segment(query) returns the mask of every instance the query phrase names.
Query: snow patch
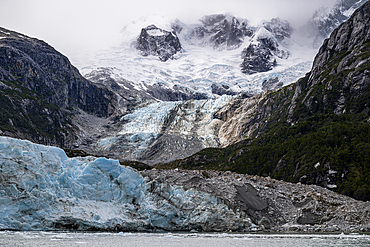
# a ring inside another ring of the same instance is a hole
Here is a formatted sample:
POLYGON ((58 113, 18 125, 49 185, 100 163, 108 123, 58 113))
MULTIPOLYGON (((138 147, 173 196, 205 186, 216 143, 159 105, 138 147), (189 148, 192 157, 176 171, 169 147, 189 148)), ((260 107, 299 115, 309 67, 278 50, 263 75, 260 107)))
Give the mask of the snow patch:
POLYGON ((163 30, 157 29, 150 29, 152 30, 147 30, 147 33, 151 36, 165 36, 166 34, 163 30))

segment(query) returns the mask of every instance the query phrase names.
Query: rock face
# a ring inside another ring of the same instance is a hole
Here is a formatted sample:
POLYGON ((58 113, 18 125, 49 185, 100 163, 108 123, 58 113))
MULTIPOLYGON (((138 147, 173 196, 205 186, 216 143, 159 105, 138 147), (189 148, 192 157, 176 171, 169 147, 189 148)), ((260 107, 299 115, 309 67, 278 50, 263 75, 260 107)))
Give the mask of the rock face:
POLYGON ((158 56, 163 63, 169 59, 173 59, 173 57, 176 53, 181 51, 181 45, 179 40, 175 32, 171 32, 158 28, 155 25, 151 25, 142 29, 140 34, 135 45, 136 49, 142 52, 142 55, 145 56, 151 55, 158 56))
POLYGON ((306 110, 313 112, 317 112, 313 108, 312 93, 314 93, 323 104, 324 111, 333 112, 336 114, 342 114, 346 112, 356 113, 360 113, 368 107, 367 98, 367 94, 369 90, 370 79, 369 56, 370 25, 369 21, 370 13, 369 1, 364 6, 357 10, 354 14, 348 21, 344 23, 331 34, 330 38, 325 41, 315 58, 311 73, 308 79, 307 85, 298 85, 296 92, 307 91, 303 88, 309 86, 309 90, 304 95, 306 110), (325 85, 325 89, 318 94, 315 84, 325 85), (352 103, 355 101, 359 103, 352 103))
POLYGON ((281 88, 283 85, 283 83, 279 81, 279 78, 277 77, 273 78, 271 78, 267 80, 264 80, 262 84, 262 88, 264 92, 265 91, 275 89, 281 88))
POLYGON ((254 35, 249 46, 242 51, 241 57, 243 61, 241 65, 241 69, 243 73, 250 74, 254 74, 260 72, 265 72, 273 69, 277 64, 277 59, 287 59, 289 56, 289 52, 283 49, 279 49, 279 42, 283 41, 285 38, 289 38, 292 32, 292 28, 287 21, 283 21, 277 18, 273 18, 270 22, 265 22, 263 27, 260 27, 258 31, 254 35))
POLYGON ((2 206, 0 210, 0 230, 48 230, 113 231, 154 231, 158 230, 201 231, 248 231, 251 225, 250 220, 242 213, 236 213, 215 196, 192 189, 186 191, 181 187, 164 182, 146 179, 134 170, 120 165, 118 161, 92 157, 69 159, 61 149, 34 144, 30 142, 0 136, 0 198, 2 206))
POLYGON ((250 74, 254 74, 260 72, 265 72, 273 69, 277 64, 276 58, 274 56, 274 52, 277 51, 277 43, 273 39, 265 38, 260 38, 258 44, 251 44, 246 48, 243 51, 241 55, 243 61, 241 65, 243 73, 250 74))
POLYGON ((247 20, 239 19, 233 16, 220 14, 216 15, 210 15, 206 16, 201 19, 202 25, 196 26, 190 34, 187 40, 189 42, 192 44, 204 45, 208 45, 212 46, 215 50, 233 49, 240 47, 244 41, 244 37, 252 37, 253 31, 248 25, 247 20))
POLYGON ((97 87, 81 76, 76 68, 71 65, 67 58, 42 41, 25 36, 21 34, 0 28, 0 59, 1 101, 3 105, 1 113, 1 129, 5 135, 29 139, 40 143, 56 145, 63 147, 71 147, 77 140, 78 127, 73 124, 70 115, 73 109, 79 109, 101 117, 107 117, 115 111, 116 103, 114 94, 104 87, 97 87))
POLYGON ((229 86, 225 85, 217 86, 219 85, 214 84, 213 83, 211 87, 212 89, 212 93, 215 94, 222 96, 223 95, 237 95, 238 93, 231 90, 229 86))
POLYGON ((107 116, 111 114, 113 110, 112 100, 112 93, 103 88, 98 88, 81 76, 76 68, 72 66, 67 58, 42 41, 30 38, 1 28, 0 36, 3 37, 0 41, 1 48, 0 59, 0 66, 16 79, 24 85, 26 89, 38 92, 42 95, 45 95, 48 102, 62 108, 75 105, 85 111, 91 112, 99 116, 107 116))

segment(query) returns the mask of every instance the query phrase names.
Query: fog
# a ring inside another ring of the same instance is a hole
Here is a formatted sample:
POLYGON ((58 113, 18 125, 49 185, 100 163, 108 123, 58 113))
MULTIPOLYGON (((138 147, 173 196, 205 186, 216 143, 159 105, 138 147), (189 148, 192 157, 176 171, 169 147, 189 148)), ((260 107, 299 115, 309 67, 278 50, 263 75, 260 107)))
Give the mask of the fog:
POLYGON ((176 17, 185 23, 196 23, 203 15, 217 13, 230 13, 236 16, 247 19, 253 24, 257 23, 262 20, 278 17, 289 20, 294 27, 300 25, 310 18, 316 9, 322 6, 333 6, 336 0, 181 0, 159 0, 155 1, 145 0, 103 0, 27 0, 0 0, 0 26, 26 35, 44 40, 67 56, 72 56, 83 49, 104 47, 112 44, 123 27, 132 21, 149 14, 158 14, 171 17, 176 17))

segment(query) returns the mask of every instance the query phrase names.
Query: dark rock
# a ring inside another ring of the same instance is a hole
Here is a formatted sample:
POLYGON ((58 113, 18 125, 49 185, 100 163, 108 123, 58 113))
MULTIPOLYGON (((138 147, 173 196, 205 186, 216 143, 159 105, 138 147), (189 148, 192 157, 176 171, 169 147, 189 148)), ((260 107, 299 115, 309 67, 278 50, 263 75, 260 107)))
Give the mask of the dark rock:
POLYGON ((273 69, 277 64, 276 58, 286 59, 290 56, 289 52, 285 50, 279 49, 279 42, 283 41, 286 38, 290 38, 291 34, 293 30, 289 23, 278 18, 274 18, 269 22, 265 22, 261 28, 263 35, 253 37, 251 44, 246 48, 242 52, 241 57, 243 61, 241 67, 242 72, 248 74, 252 74, 260 72, 265 72, 273 69))
POLYGON ((202 25, 200 26, 196 26, 190 34, 188 40, 191 43, 196 43, 206 45, 211 45, 215 49, 221 50, 224 49, 234 49, 239 47, 244 42, 244 38, 247 36, 249 37, 253 35, 253 31, 249 28, 246 20, 239 19, 235 17, 228 15, 218 14, 216 15, 210 15, 206 16, 201 19, 202 25))
POLYGON ((153 85, 149 85, 145 84, 147 88, 146 92, 154 98, 165 101, 180 101, 194 99, 200 100, 209 98, 204 94, 202 93, 195 92, 185 87, 177 85, 174 85, 172 89, 168 87, 167 87, 163 84, 157 83, 153 85))
POLYGON ((285 20, 282 20, 278 18, 274 18, 270 20, 272 21, 266 22, 264 22, 263 25, 267 30, 273 34, 276 39, 280 42, 284 40, 286 38, 290 38, 293 31, 293 29, 289 22, 285 20))
POLYGON ((271 229, 271 222, 267 217, 263 217, 259 222, 258 224, 259 226, 263 226, 264 229, 271 229))
POLYGON ((283 86, 283 82, 280 82, 278 77, 273 77, 275 78, 271 78, 267 80, 264 80, 262 84, 262 90, 265 91, 275 89, 281 88, 283 86))
POLYGON ((267 207, 267 203, 259 197, 257 191, 252 185, 248 184, 244 185, 246 186, 235 186, 237 192, 235 200, 238 201, 242 203, 242 208, 245 210, 260 211, 266 208, 267 207))
POLYGON ((238 93, 231 90, 227 85, 223 85, 219 86, 215 84, 212 84, 211 89, 212 89, 212 93, 214 94, 221 95, 219 96, 224 95, 234 95, 238 94, 238 93))
POLYGON ((246 48, 242 52, 241 56, 243 60, 241 65, 242 69, 242 72, 248 74, 252 74, 260 72, 265 72, 273 69, 277 64, 276 59, 274 56, 274 52, 277 51, 278 44, 271 38, 260 38, 258 44, 251 44, 246 48))
POLYGON ((176 53, 181 51, 181 45, 179 40, 175 32, 171 32, 158 28, 154 25, 151 25, 142 29, 141 33, 136 42, 135 46, 137 50, 141 51, 143 56, 147 56, 151 55, 158 56, 163 63, 169 59, 173 59, 173 57, 176 53))
POLYGON ((312 225, 319 224, 320 222, 320 216, 313 213, 309 211, 303 211, 301 216, 297 218, 297 223, 304 225, 308 224, 312 225))

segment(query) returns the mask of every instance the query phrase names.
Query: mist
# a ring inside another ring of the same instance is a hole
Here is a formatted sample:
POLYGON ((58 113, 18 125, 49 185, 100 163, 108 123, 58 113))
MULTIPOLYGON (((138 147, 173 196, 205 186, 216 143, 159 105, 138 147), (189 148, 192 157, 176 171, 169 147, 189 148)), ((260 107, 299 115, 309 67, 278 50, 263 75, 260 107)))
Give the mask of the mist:
POLYGON ((1 9, 0 26, 33 37, 44 40, 66 56, 70 57, 84 49, 101 48, 111 45, 116 41, 121 29, 132 21, 149 14, 157 14, 177 18, 185 23, 196 23, 203 15, 218 13, 230 13, 236 16, 249 20, 251 24, 277 17, 290 21, 293 26, 300 26, 311 17, 315 10, 322 6, 333 6, 337 0, 218 0, 159 0, 155 1, 143 0, 128 1, 114 0, 99 1, 95 0, 34 0, 30 1, 24 0, 2 0, 0 4, 1 9))

